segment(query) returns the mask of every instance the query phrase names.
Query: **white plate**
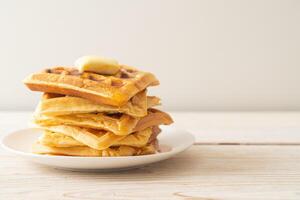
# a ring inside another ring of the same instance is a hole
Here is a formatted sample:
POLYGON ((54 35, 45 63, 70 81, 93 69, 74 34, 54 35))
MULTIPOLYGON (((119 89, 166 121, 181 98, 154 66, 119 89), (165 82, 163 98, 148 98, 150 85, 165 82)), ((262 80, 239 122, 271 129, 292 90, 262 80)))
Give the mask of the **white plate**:
POLYGON ((187 149, 194 143, 195 139, 193 135, 185 131, 168 127, 164 127, 158 138, 161 147, 169 147, 172 149, 166 152, 149 155, 137 156, 115 157, 84 157, 62 156, 40 155, 31 153, 31 147, 33 143, 37 141, 37 139, 42 132, 42 130, 37 128, 29 128, 16 131, 6 135, 1 141, 3 148, 17 155, 37 163, 53 167, 75 170, 118 170, 137 167, 164 160, 169 158, 187 149))

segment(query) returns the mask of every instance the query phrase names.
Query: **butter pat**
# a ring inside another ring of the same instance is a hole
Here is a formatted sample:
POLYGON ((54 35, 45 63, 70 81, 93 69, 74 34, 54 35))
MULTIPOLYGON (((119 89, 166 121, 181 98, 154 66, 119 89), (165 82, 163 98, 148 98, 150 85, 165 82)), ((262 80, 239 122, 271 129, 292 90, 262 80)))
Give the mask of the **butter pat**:
POLYGON ((120 69, 120 67, 117 61, 113 59, 96 56, 85 56, 78 58, 75 63, 75 65, 79 70, 81 72, 86 72, 84 71, 91 72, 92 72, 105 75, 113 75, 117 73, 120 69))

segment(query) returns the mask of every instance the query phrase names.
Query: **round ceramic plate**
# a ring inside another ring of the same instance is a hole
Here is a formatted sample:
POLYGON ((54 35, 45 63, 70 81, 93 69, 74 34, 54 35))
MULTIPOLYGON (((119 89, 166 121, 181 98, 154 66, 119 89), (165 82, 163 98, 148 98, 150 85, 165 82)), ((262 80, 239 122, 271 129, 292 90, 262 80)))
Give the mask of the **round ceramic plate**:
POLYGON ((164 160, 169 158, 187 149, 193 144, 195 139, 193 135, 185 131, 176 129, 169 127, 163 127, 161 133, 158 137, 161 149, 160 153, 149 155, 118 157, 86 157, 64 156, 40 155, 31 153, 31 147, 33 143, 37 141, 38 137, 42 134, 42 130, 37 128, 29 128, 16 131, 6 135, 1 141, 3 148, 19 156, 37 163, 53 167, 74 170, 118 170, 143 166, 152 163, 164 160))

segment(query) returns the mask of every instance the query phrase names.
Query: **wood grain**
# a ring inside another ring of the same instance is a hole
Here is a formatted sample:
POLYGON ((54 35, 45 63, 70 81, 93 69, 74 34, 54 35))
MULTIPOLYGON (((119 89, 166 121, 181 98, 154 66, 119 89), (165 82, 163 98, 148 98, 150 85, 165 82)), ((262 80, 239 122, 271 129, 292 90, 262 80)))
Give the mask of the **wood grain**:
MULTIPOLYGON (((198 113, 174 112, 175 125, 180 128, 187 129, 196 136, 196 144, 187 151, 169 160, 142 168, 128 171, 103 173, 89 172, 75 172, 59 170, 38 165, 6 153, 0 147, 0 199, 11 200, 27 199, 34 200, 54 200, 58 199, 67 200, 78 199, 82 200, 115 199, 120 200, 135 199, 153 199, 215 200, 250 199, 273 200, 300 199, 300 112, 278 112, 222 113, 218 112, 210 113, 198 113)), ((20 128, 26 128, 32 112, 0 112, 0 137, 4 134, 20 128)))
POLYGON ((187 151, 169 160, 137 169, 127 171, 103 173, 97 172, 78 172, 66 171, 40 166, 6 153, 0 150, 0 199, 13 199, 49 200, 60 199, 64 200, 77 199, 83 200, 114 199, 122 200, 131 199, 159 199, 163 200, 172 199, 199 200, 266 199, 270 200, 295 199, 300 199, 300 146, 259 146, 251 145, 247 146, 241 145, 195 145, 187 151))

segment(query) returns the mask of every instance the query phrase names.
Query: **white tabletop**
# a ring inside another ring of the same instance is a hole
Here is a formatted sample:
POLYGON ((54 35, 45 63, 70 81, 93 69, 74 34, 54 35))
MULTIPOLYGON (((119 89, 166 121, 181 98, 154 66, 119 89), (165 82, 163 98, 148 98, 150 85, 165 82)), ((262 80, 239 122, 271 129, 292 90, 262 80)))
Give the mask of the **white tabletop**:
MULTIPOLYGON (((130 199, 183 199, 187 200, 196 199, 203 200, 261 199, 275 200, 290 199, 299 200, 300 195, 300 113, 295 112, 245 113, 198 113, 172 112, 177 127, 188 130, 196 136, 197 142, 187 151, 168 160, 141 168, 128 171, 104 173, 75 172, 49 168, 32 163, 10 154, 0 148, 0 199, 13 199, 49 200, 60 199, 65 200, 76 199, 80 200, 107 199, 125 200, 130 199)), ((0 131, 1 135, 20 128, 26 128, 31 115, 31 112, 0 112, 0 131)))

